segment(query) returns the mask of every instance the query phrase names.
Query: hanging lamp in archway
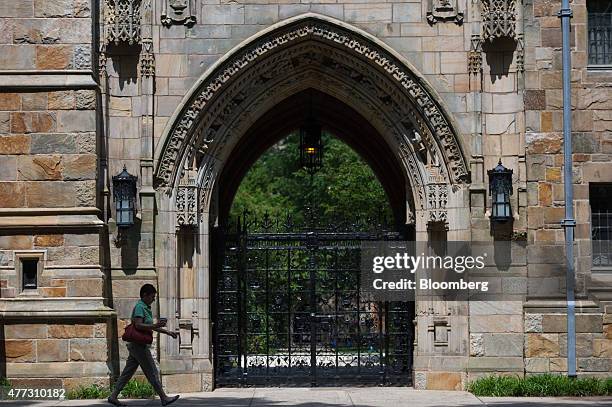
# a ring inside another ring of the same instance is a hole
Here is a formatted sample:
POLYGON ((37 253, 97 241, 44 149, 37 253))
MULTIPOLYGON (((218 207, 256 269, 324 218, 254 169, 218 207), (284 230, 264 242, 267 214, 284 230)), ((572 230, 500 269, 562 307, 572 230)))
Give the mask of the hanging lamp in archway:
POLYGON ((304 125, 300 129, 300 142, 299 146, 300 150, 300 162, 302 166, 308 173, 312 175, 318 171, 323 166, 323 149, 321 125, 311 116, 309 116, 304 125))

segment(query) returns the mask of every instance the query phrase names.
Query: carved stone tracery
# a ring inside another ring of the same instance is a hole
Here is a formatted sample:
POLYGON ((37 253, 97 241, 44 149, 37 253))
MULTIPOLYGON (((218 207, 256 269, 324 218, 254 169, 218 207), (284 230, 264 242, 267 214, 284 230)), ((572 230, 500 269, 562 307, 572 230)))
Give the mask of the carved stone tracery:
POLYGON ((470 50, 468 54, 468 70, 469 74, 477 75, 482 72, 482 41, 479 34, 472 34, 471 41, 470 50))
MULTIPOLYGON (((467 180, 468 173, 466 164, 454 134, 437 104, 416 78, 391 56, 381 49, 373 49, 363 38, 332 24, 310 20, 299 24, 271 38, 265 39, 248 48, 240 55, 230 60, 217 70, 217 74, 204 84, 183 111, 169 134, 159 160, 156 177, 159 186, 170 186, 177 175, 177 169, 186 154, 191 155, 202 146, 194 140, 195 134, 206 139, 205 149, 219 142, 214 136, 215 131, 228 122, 222 118, 221 112, 231 110, 244 102, 244 93, 236 99, 225 100, 225 104, 219 106, 216 119, 209 116, 211 109, 208 104, 214 97, 225 96, 225 89, 232 83, 231 79, 238 76, 238 81, 253 81, 254 77, 242 78, 238 74, 251 67, 259 65, 252 62, 280 48, 285 50, 290 57, 292 48, 287 46, 292 42, 312 38, 331 45, 334 49, 350 58, 375 64, 383 70, 387 78, 395 83, 395 92, 407 96, 408 105, 413 105, 426 120, 427 126, 435 136, 435 141, 440 143, 453 182, 463 182, 467 180), (211 119, 206 129, 202 128, 196 131, 196 124, 203 122, 203 112, 211 119)), ((275 77, 262 70, 258 80, 265 81, 275 77)), ((389 95, 379 94, 379 100, 384 103, 386 99, 389 95)), ((367 85, 368 76, 364 76, 363 87, 367 85)), ((350 75, 363 76, 358 72, 354 72, 350 75)))
POLYGON ((259 109, 264 101, 275 100, 288 88, 293 89, 294 94, 298 89, 304 89, 313 85, 308 82, 322 73, 326 76, 326 90, 339 99, 355 102, 352 107, 371 120, 381 133, 391 136, 391 144, 399 145, 399 160, 406 162, 408 177, 415 193, 415 202, 424 210, 425 202, 424 183, 421 169, 414 159, 415 152, 410 145, 402 146, 402 135, 414 126, 427 135, 426 139, 435 155, 441 154, 429 130, 416 112, 410 107, 411 103, 401 92, 393 92, 394 86, 382 75, 376 72, 368 72, 366 64, 355 60, 327 46, 307 42, 290 49, 290 55, 279 53, 263 61, 237 81, 236 86, 232 86, 225 91, 221 97, 212 104, 199 122, 194 143, 189 146, 186 154, 188 163, 193 152, 204 146, 208 156, 223 161, 227 158, 218 153, 232 149, 224 147, 234 134, 243 134, 253 122, 244 122, 246 117, 257 117, 272 106, 259 109), (372 104, 371 97, 387 101, 384 112, 380 112, 380 105, 372 104), (328 60, 331 56, 348 58, 344 62, 328 60), (349 84, 336 76, 350 78, 349 84), (292 68, 292 75, 288 76, 282 74, 292 68), (251 97, 247 99, 246 95, 261 95, 257 98, 251 97), (379 114, 370 115, 378 110, 379 114), (229 127, 222 124, 231 123, 229 127))
POLYGON ((141 0, 105 0, 104 16, 105 32, 105 44, 117 44, 124 43, 130 45, 139 44, 141 41, 141 14, 140 10, 141 0))
POLYGON ((522 72, 524 72, 525 68, 525 55, 524 38, 524 34, 520 33, 516 35, 517 41, 517 48, 516 63, 517 71, 522 72))
POLYGON ((155 74, 155 59, 153 49, 153 44, 152 39, 148 38, 142 40, 142 47, 139 64, 140 69, 140 73, 142 77, 153 77, 155 74))
POLYGON ((193 178, 178 187, 176 198, 176 221, 177 227, 194 227, 198 225, 198 188, 193 178))
POLYGON ((483 32, 482 36, 485 41, 492 41, 498 38, 505 38, 516 39, 515 29, 516 23, 516 0, 482 0, 482 6, 483 32))
POLYGON ((448 186, 443 183, 430 183, 427 187, 427 193, 428 211, 429 215, 428 220, 432 223, 447 223, 447 212, 446 208, 448 201, 448 186))

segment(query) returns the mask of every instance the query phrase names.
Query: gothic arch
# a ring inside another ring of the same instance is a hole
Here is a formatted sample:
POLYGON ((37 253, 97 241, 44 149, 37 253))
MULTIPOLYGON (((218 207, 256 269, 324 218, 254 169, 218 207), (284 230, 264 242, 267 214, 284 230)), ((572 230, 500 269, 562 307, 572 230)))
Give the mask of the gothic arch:
MULTIPOLYGON (((155 158, 155 188, 175 189, 184 173, 184 167, 198 152, 204 155, 199 179, 214 182, 215 167, 225 154, 223 150, 233 143, 228 135, 237 134, 238 123, 229 120, 238 113, 252 108, 258 91, 254 86, 270 84, 267 88, 278 92, 297 86, 297 75, 311 69, 311 75, 302 76, 302 84, 313 80, 312 70, 326 69, 325 74, 333 73, 339 87, 323 83, 314 84, 319 88, 338 93, 338 88, 353 89, 358 85, 362 104, 357 109, 365 113, 365 117, 378 122, 381 133, 390 138, 389 143, 395 146, 398 155, 408 168, 407 173, 413 188, 421 185, 420 197, 414 200, 424 208, 427 200, 424 186, 432 181, 430 175, 447 185, 460 184, 469 181, 469 172, 462 146, 451 117, 446 114, 441 99, 409 62, 379 40, 363 31, 331 18, 309 13, 282 22, 270 27, 234 48, 206 72, 192 88, 169 122, 156 149, 155 158), (440 174, 428 174, 417 166, 414 144, 422 143, 441 165, 440 174), (389 114, 370 117, 373 111, 380 111, 383 105, 389 114), (422 140, 412 137, 415 128, 422 140), (367 105, 379 108, 364 112, 367 105), (390 129, 395 129, 391 135, 387 134, 390 129)), ((243 117, 242 121, 251 122, 253 118, 243 117)), ((199 183, 206 190, 212 186, 199 183)), ((208 202, 210 197, 203 197, 203 202, 208 202)), ((265 105, 266 101, 260 99, 259 104, 265 105)))
POLYGON ((405 222, 413 224, 419 238, 424 238, 429 225, 444 226, 464 238, 469 232, 469 209, 466 187, 469 180, 469 172, 459 134, 441 99, 425 80, 403 57, 369 34, 337 20, 313 14, 305 14, 274 25, 237 46, 205 72, 188 93, 168 123, 156 148, 155 159, 156 216, 155 223, 155 263, 158 270, 160 312, 171 317, 169 327, 181 327, 182 346, 178 349, 161 337, 162 360, 181 360, 180 365, 188 371, 210 372, 210 296, 212 227, 217 222, 220 179, 241 143, 248 138, 260 119, 282 102, 311 89, 343 103, 372 126, 370 143, 385 143, 384 159, 397 161, 400 176, 390 182, 404 182, 405 222), (188 271, 184 270, 182 253, 188 251, 188 271))

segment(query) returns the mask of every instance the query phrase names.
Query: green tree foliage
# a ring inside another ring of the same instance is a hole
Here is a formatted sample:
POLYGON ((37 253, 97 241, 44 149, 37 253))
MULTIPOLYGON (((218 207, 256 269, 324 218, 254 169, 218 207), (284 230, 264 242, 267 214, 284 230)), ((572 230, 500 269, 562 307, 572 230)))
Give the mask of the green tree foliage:
POLYGON ((324 152, 323 159, 323 168, 312 177, 300 166, 299 151, 299 136, 292 134, 276 144, 260 157, 245 176, 237 192, 229 215, 234 219, 246 210, 260 218, 265 213, 283 216, 290 214, 297 223, 304 221, 304 210, 312 204, 323 224, 336 220, 379 219, 383 217, 392 221, 389 202, 382 186, 369 166, 348 146, 338 139, 327 134, 323 135, 324 152))

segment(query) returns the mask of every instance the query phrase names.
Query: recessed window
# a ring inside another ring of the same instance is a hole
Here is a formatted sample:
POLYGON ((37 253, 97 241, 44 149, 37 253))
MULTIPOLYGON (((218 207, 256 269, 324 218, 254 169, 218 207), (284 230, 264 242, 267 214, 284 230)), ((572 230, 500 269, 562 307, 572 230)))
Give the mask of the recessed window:
POLYGON ((22 276, 22 287, 24 290, 29 289, 36 289, 38 281, 37 282, 38 274, 38 258, 27 259, 29 258, 21 258, 22 276))
POLYGON ((588 62, 589 66, 598 67, 610 67, 612 70, 612 2, 609 0, 587 0, 588 24, 588 62))
POLYGON ((612 268, 612 184, 591 184, 590 189, 591 223, 591 230, 593 266, 596 267, 612 268))

